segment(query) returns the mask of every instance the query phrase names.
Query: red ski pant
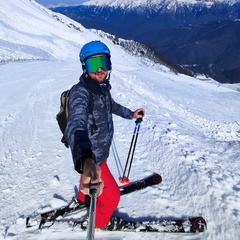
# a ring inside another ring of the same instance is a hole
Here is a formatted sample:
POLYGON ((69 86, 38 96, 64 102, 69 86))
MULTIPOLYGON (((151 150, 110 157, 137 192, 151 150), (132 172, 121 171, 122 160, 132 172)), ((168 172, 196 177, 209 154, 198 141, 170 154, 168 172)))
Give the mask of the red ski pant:
MULTIPOLYGON (((100 167, 102 172, 102 176, 101 177, 104 182, 104 188, 102 194, 98 197, 96 205, 96 227, 99 228, 104 228, 108 224, 113 213, 117 207, 119 203, 120 199, 120 191, 118 186, 108 167, 107 163, 107 159, 100 167)), ((78 199, 83 202, 85 202, 85 195, 81 192, 79 191, 78 195, 78 199)), ((81 176, 80 183, 82 179, 82 177, 81 176)))

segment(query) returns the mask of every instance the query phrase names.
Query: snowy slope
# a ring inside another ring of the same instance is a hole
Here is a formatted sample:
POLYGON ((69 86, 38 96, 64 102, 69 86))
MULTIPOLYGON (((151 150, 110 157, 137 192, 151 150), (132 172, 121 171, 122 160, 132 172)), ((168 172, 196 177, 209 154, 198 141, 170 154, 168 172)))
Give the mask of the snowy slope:
MULTIPOLYGON (((136 58, 125 53, 120 47, 84 28, 79 24, 59 14, 53 14, 33 1, 19 0, 9 0, 5 2, 0 2, 1 45, 0 86, 1 103, 0 116, 0 176, 1 204, 0 221, 1 239, 21 240, 30 239, 39 240, 48 239, 85 239, 87 233, 73 230, 69 227, 60 228, 56 226, 39 233, 24 233, 24 218, 33 212, 65 205, 77 191, 79 176, 73 169, 70 151, 60 143, 61 135, 54 117, 59 109, 59 99, 60 93, 78 81, 81 70, 78 58, 78 52, 82 45, 91 40, 100 39, 110 47, 112 53, 113 71, 111 76, 112 94, 116 101, 133 109, 144 107, 147 113, 141 127, 131 174, 131 180, 142 178, 154 172, 160 173, 164 181, 159 185, 122 197, 117 213, 122 216, 138 219, 147 219, 169 217, 197 216, 201 215, 208 221, 208 231, 202 234, 192 235, 133 233, 105 233, 96 231, 96 239, 197 239, 212 240, 239 239, 240 209, 240 178, 239 174, 240 160, 240 93, 218 84, 214 81, 202 81, 182 75, 176 75, 164 66, 156 65, 144 59, 136 58)), ((124 166, 135 122, 115 117, 115 135, 114 140, 121 163, 124 166)), ((122 174, 116 166, 117 159, 112 150, 109 160, 109 165, 116 179, 122 174)))

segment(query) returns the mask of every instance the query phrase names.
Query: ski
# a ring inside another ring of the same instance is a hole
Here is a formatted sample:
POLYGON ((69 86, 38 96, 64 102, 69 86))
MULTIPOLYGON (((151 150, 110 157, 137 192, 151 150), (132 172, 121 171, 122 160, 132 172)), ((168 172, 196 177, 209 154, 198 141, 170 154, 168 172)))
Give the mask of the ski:
POLYGON ((57 218, 61 216, 62 217, 68 216, 72 214, 74 214, 83 210, 90 206, 89 205, 78 200, 78 199, 74 197, 73 196, 72 201, 69 205, 61 207, 62 208, 55 209, 42 213, 35 215, 37 214, 33 214, 33 215, 26 218, 26 227, 29 228, 34 226, 32 220, 35 219, 33 220, 37 219, 37 223, 39 223, 39 230, 40 228, 41 230, 46 222, 51 222, 51 224, 46 227, 48 227, 52 226, 55 222, 57 218))
POLYGON ((144 179, 132 182, 131 182, 128 184, 121 186, 120 187, 121 195, 123 195, 146 188, 147 187, 159 184, 162 182, 162 178, 159 174, 155 173, 145 178, 144 179))
MULTIPOLYGON (((203 232, 207 229, 207 225, 205 219, 201 217, 195 217, 183 219, 162 219, 155 221, 146 221, 142 222, 134 221, 127 221, 119 217, 115 217, 113 216, 109 224, 103 231, 113 231, 136 232, 158 232, 181 233, 196 233, 203 232)), ((68 223, 75 227, 79 225, 81 229, 86 230, 88 224, 87 220, 81 221, 71 219, 68 223)))
MULTIPOLYGON (((69 205, 61 207, 62 208, 55 209, 42 213, 38 214, 34 214, 26 218, 26 227, 28 228, 33 226, 32 220, 34 217, 34 219, 38 218, 40 219, 36 222, 39 222, 39 229, 42 229, 45 223, 48 222, 53 222, 48 227, 52 226, 58 217, 63 217, 68 216, 75 213, 83 210, 90 206, 89 205, 89 204, 81 202, 77 198, 73 197, 72 201, 69 205)), ((125 185, 119 186, 121 194, 122 195, 128 194, 145 188, 151 186, 159 184, 162 182, 162 178, 159 174, 155 173, 153 173, 153 174, 141 180, 134 181, 130 183, 125 185)))

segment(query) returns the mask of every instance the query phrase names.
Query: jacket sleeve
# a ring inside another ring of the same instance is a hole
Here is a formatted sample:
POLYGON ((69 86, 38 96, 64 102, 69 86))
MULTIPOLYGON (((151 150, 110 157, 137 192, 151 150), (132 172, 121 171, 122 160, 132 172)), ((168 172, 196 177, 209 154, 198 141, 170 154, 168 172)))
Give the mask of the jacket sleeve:
POLYGON ((114 101, 115 100, 111 97, 112 113, 127 119, 133 119, 133 116, 134 112, 133 112, 129 109, 114 101))
POLYGON ((89 92, 85 89, 77 85, 70 91, 69 104, 69 112, 67 125, 65 133, 66 138, 70 146, 75 169, 77 172, 82 173, 83 171, 84 162, 87 158, 91 158, 95 160, 95 157, 91 149, 91 144, 90 140, 88 136, 88 105, 90 100, 89 92))

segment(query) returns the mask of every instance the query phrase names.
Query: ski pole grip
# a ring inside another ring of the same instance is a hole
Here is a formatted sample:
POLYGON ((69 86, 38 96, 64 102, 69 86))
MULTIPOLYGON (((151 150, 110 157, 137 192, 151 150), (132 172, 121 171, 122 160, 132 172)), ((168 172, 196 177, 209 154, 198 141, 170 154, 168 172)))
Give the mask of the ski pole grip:
POLYGON ((135 123, 137 124, 142 122, 144 120, 142 118, 144 115, 143 111, 141 111, 137 114, 140 115, 142 115, 142 117, 136 119, 135 123))
POLYGON ((100 190, 99 184, 93 184, 95 185, 91 185, 90 190, 90 196, 94 198, 97 198, 99 196, 100 190))

